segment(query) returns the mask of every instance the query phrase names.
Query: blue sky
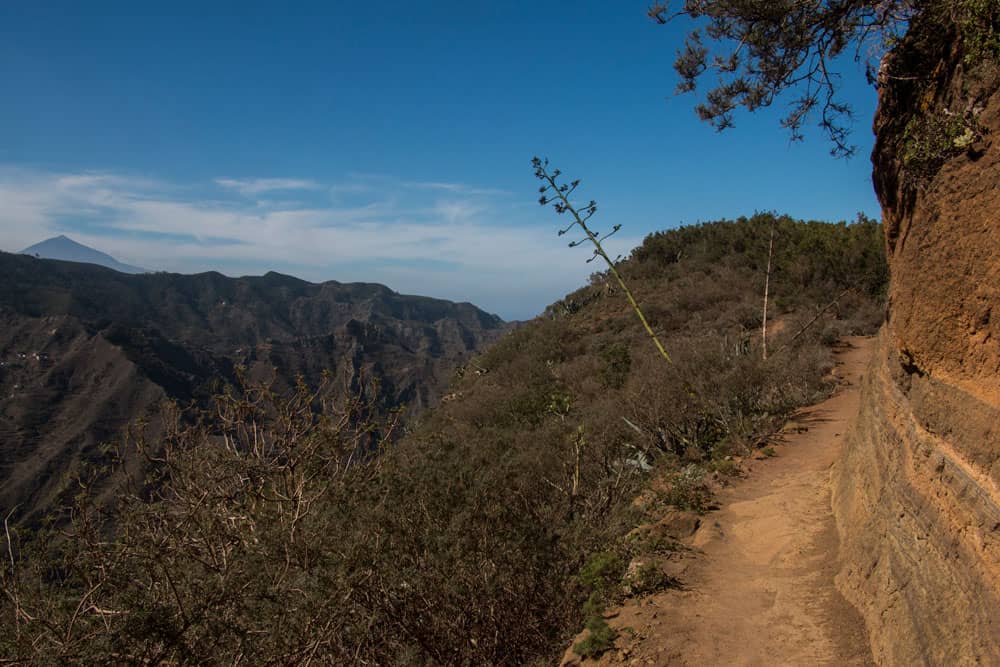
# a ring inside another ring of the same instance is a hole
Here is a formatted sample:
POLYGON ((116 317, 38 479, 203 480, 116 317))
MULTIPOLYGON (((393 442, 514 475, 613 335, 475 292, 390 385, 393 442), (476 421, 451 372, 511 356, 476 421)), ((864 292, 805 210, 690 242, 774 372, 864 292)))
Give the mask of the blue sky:
POLYGON ((693 96, 675 97, 672 62, 685 26, 658 26, 645 17, 647 2, 314 2, 170 2, 151 10, 146 2, 35 1, 0 5, 0 249, 15 251, 59 232, 141 267, 187 272, 215 269, 231 275, 257 274, 273 269, 313 280, 380 281, 399 291, 471 301, 506 318, 528 318, 582 282, 594 267, 556 235, 556 215, 537 206, 537 187, 528 161, 535 154, 547 156, 569 176, 583 179, 582 197, 598 199, 602 225, 623 224, 614 252, 625 252, 653 230, 772 209, 811 219, 852 219, 859 210, 877 217, 868 160, 875 95, 852 60, 841 63, 845 98, 855 106, 857 158, 836 161, 818 132, 793 145, 777 123, 783 108, 737 117, 737 127, 720 135, 695 117, 693 96))

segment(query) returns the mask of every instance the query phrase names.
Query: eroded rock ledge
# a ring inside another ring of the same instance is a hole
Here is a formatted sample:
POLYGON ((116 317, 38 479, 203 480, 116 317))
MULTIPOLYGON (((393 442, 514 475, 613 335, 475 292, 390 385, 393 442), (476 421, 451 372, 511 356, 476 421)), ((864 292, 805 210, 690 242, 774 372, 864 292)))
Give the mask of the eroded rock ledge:
POLYGON ((875 121, 874 181, 883 209, 892 277, 888 318, 863 389, 861 411, 834 475, 834 507, 841 536, 844 567, 838 578, 839 588, 866 618, 873 655, 881 665, 916 665, 1000 664, 1000 319, 993 313, 1000 301, 1000 149, 1000 99, 997 70, 973 72, 969 59, 955 49, 921 54, 938 62, 931 80, 918 87, 907 77, 885 78, 880 93, 880 108, 875 121), (910 122, 920 114, 974 119, 976 142, 959 154, 952 154, 924 181, 915 186, 906 173, 907 141, 913 141, 910 122))
POLYGON ((958 451, 954 433, 962 434, 961 422, 969 417, 968 424, 998 423, 1000 416, 997 409, 930 378, 913 378, 908 392, 898 385, 899 359, 889 336, 883 332, 864 386, 861 413, 835 473, 834 502, 842 543, 842 558, 846 564, 837 581, 843 593, 862 613, 868 626, 872 650, 879 664, 1000 664, 1000 508, 995 483, 958 451), (941 421, 932 426, 920 411, 923 401, 913 396, 938 396, 962 409, 953 412, 950 425, 935 432, 927 428, 941 428, 941 421))

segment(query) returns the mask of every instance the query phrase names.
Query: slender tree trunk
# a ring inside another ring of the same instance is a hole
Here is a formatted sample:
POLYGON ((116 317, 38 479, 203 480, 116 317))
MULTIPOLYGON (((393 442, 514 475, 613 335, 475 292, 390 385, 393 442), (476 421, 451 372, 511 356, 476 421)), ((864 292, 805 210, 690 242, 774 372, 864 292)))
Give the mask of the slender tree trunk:
POLYGON ((771 270, 774 234, 774 225, 772 222, 770 235, 768 257, 765 281, 764 293, 763 310, 762 339, 762 351, 763 359, 767 360, 767 330, 768 308, 769 284, 769 279, 771 270))
POLYGON ((778 350, 779 352, 786 347, 794 342, 810 327, 830 308, 837 303, 842 297, 856 288, 852 286, 843 291, 832 301, 826 305, 804 326, 786 343, 778 350))

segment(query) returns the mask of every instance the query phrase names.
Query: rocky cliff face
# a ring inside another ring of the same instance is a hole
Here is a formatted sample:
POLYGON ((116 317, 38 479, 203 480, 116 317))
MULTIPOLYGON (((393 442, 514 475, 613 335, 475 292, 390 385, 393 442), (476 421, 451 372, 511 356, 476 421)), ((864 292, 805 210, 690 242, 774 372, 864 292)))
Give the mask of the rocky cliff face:
POLYGON ((835 475, 835 506, 846 562, 838 580, 844 594, 864 613, 874 654, 881 664, 1000 664, 1000 311, 1000 242, 1000 99, 996 66, 971 58, 956 45, 955 35, 942 34, 905 44, 884 65, 874 153, 875 183, 882 205, 892 272, 889 317, 864 388, 861 414, 835 475), (903 76, 907 69, 926 72, 921 80, 903 76))

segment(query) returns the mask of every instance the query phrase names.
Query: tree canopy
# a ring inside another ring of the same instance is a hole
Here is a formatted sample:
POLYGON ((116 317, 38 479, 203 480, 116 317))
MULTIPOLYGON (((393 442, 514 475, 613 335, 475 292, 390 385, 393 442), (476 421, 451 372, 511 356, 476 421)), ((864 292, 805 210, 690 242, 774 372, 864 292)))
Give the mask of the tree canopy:
POLYGON ((794 139, 801 139, 805 120, 817 116, 820 126, 832 143, 832 154, 846 157, 855 151, 849 140, 852 109, 839 95, 839 76, 832 66, 837 58, 847 55, 866 63, 869 81, 875 85, 881 56, 895 45, 919 16, 930 16, 938 28, 948 28, 955 37, 995 51, 1000 2, 993 0, 685 0, 681 2, 658 2, 649 9, 649 16, 660 23, 667 23, 681 16, 696 21, 673 65, 680 76, 678 92, 693 92, 704 75, 716 73, 716 84, 707 91, 696 109, 700 117, 721 131, 732 126, 734 110, 742 106, 751 112, 770 105, 781 95, 791 96, 789 110, 781 122, 794 139))

